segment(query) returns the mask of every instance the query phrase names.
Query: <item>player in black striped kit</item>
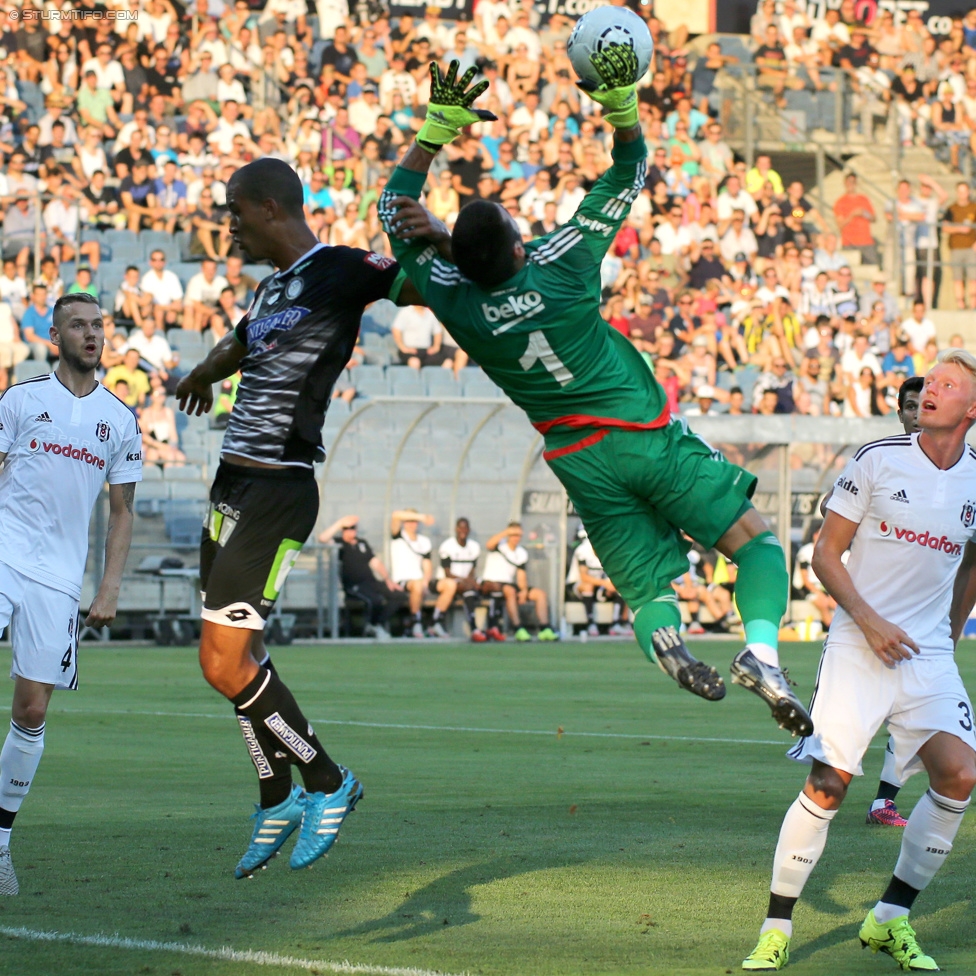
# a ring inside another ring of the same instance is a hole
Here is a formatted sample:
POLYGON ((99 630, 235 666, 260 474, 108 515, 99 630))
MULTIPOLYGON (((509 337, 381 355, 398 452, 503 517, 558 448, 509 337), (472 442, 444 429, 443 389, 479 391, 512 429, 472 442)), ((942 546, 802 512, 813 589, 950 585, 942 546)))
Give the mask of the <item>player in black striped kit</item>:
POLYGON ((303 219, 303 185, 293 170, 280 160, 264 158, 237 170, 227 186, 233 240, 254 259, 270 259, 279 270, 261 283, 247 315, 177 387, 181 408, 198 415, 207 412, 213 403, 212 384, 241 371, 242 378, 222 447, 221 462, 211 492, 210 509, 201 544, 201 585, 204 595, 200 661, 206 681, 232 702, 260 782, 260 801, 251 843, 235 872, 239 879, 266 865, 296 828, 301 830, 290 860, 292 868, 306 867, 329 850, 344 819, 362 796, 362 787, 350 771, 336 764, 325 752, 296 702, 271 663, 263 642, 263 626, 291 568, 316 521, 319 500, 312 463, 325 457, 320 433, 335 381, 350 358, 365 305, 384 297, 415 305, 420 299, 394 261, 373 252, 321 245, 303 219), (299 767, 306 789, 292 785, 291 764, 299 767))

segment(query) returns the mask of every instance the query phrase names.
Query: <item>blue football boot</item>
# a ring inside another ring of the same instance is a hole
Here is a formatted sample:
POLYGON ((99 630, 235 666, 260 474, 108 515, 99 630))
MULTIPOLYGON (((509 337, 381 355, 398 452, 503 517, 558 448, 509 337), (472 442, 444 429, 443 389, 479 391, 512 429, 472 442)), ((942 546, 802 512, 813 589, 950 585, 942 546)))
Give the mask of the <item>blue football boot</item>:
POLYGON ((302 787, 296 784, 292 788, 290 795, 281 804, 265 809, 258 806, 252 818, 256 821, 249 846, 235 869, 235 878, 240 879, 250 877, 256 870, 265 868, 268 862, 274 857, 291 834, 301 826, 306 802, 306 794, 302 787))
POLYGON ((335 842, 342 823, 363 796, 364 792, 361 784, 347 768, 340 766, 343 777, 340 787, 333 793, 307 793, 299 837, 290 857, 290 865, 294 870, 307 867, 330 850, 335 842))

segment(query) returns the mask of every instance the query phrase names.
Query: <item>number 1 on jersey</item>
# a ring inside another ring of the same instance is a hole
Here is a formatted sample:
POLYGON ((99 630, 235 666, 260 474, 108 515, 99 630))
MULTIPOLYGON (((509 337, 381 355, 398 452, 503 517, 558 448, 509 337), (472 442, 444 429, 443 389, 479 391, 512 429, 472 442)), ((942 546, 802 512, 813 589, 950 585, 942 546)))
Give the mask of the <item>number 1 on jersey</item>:
POLYGON ((554 352, 543 331, 538 330, 529 334, 527 347, 525 353, 520 357, 519 362, 524 371, 528 371, 540 360, 546 369, 562 387, 574 380, 573 375, 554 352))

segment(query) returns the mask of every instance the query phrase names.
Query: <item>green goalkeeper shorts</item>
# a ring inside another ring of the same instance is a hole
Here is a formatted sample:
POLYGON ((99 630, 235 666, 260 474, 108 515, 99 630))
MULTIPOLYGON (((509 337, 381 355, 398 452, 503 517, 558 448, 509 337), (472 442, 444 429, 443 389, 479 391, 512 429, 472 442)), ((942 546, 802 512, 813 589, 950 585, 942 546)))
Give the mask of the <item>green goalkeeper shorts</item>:
POLYGON ((568 447, 546 452, 546 461, 567 490, 606 572, 633 611, 670 590, 671 581, 687 572, 689 543, 683 532, 707 549, 712 548, 738 518, 756 488, 757 477, 728 461, 700 437, 687 431, 682 423, 673 422, 661 429, 646 431, 604 429, 568 447))

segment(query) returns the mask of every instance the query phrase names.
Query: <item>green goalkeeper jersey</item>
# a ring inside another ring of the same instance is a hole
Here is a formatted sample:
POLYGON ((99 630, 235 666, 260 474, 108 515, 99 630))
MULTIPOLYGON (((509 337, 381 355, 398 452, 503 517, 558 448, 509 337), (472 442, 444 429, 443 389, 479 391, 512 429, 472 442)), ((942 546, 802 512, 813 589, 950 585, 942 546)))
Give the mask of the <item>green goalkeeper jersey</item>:
POLYGON ((601 262, 644 183, 646 149, 643 139, 614 146, 614 163, 585 197, 571 221, 550 234, 527 243, 525 267, 501 285, 487 291, 465 278, 455 265, 442 259, 433 245, 396 239, 389 224, 394 217, 389 201, 398 194, 419 198, 426 175, 397 167, 379 204, 397 261, 457 342, 528 416, 551 450, 566 446, 583 435, 614 427, 635 430, 661 428, 670 420, 666 394, 630 342, 600 316, 601 262))

